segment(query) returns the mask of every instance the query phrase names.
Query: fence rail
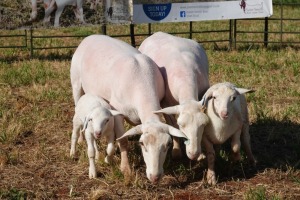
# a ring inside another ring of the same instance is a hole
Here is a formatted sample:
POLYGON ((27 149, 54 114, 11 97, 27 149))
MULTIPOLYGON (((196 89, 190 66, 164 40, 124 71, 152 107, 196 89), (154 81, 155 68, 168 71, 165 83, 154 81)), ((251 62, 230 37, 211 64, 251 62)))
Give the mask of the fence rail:
MULTIPOLYGON (((299 24, 300 18, 300 3, 295 3, 285 4, 281 3, 279 4, 274 4, 274 15, 269 18, 243 19, 238 19, 222 21, 222 27, 215 27, 207 29, 202 28, 203 24, 207 24, 209 22, 189 22, 183 23, 185 27, 183 31, 165 31, 175 35, 186 35, 186 37, 197 40, 200 43, 214 43, 215 45, 218 43, 228 43, 228 47, 236 49, 238 44, 263 44, 266 48, 269 44, 290 45, 295 45, 300 44, 300 29, 292 30, 284 30, 285 24, 290 23, 299 24), (288 12, 284 9, 291 9, 295 10, 296 17, 285 17, 284 12, 288 12), (250 30, 248 25, 255 22, 255 26, 259 30, 250 30), (214 34, 221 37, 204 37, 204 35, 211 35, 214 34), (279 40, 275 38, 279 36, 279 40), (275 35, 272 37, 269 35, 275 35)), ((37 33, 39 30, 31 28, 28 30, 18 30, 22 33, 10 34, 0 34, 0 40, 9 40, 9 38, 17 38, 7 45, 0 46, 0 48, 20 48, 29 49, 31 57, 34 56, 34 52, 40 50, 75 48, 78 46, 78 42, 90 34, 82 34, 72 35, 68 34, 60 35, 43 34, 37 33), (76 44, 64 46, 63 41, 56 44, 47 45, 41 44, 37 41, 44 40, 49 40, 60 39, 64 40, 72 38, 78 41, 76 44)), ((132 46, 136 47, 140 45, 139 38, 147 37, 156 31, 157 24, 147 24, 144 32, 141 33, 137 31, 136 25, 130 24, 128 33, 120 34, 111 33, 107 30, 111 25, 102 25, 101 30, 98 30, 98 33, 110 35, 112 37, 124 37, 129 39, 132 46)))

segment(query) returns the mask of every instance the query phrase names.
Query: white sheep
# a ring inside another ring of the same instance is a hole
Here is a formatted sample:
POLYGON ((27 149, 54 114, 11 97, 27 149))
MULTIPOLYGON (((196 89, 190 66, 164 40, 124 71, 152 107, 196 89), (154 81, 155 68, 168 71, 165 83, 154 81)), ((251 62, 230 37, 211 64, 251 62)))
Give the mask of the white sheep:
POLYGON ((164 123, 158 115, 152 112, 161 109, 160 102, 165 94, 165 87, 163 78, 156 63, 150 58, 140 52, 135 48, 123 41, 103 35, 93 35, 87 37, 80 43, 73 56, 71 64, 70 74, 74 100, 76 104, 83 92, 93 94, 99 96, 108 101, 111 106, 116 110, 120 111, 124 116, 116 116, 114 120, 120 120, 120 124, 124 122, 124 118, 129 122, 137 126, 131 129, 125 133, 124 126, 120 125, 115 129, 121 154, 121 170, 125 177, 131 174, 127 151, 128 143, 127 137, 134 134, 141 134, 140 141, 142 149, 143 157, 146 164, 146 169, 147 177, 152 183, 157 184, 163 175, 163 166, 168 148, 171 142, 171 135, 178 137, 186 137, 181 131, 164 123))
POLYGON ((111 163, 113 155, 115 151, 114 144, 115 137, 114 126, 114 116, 121 114, 115 110, 111 110, 109 104, 103 99, 93 95, 89 94, 84 94, 79 100, 75 108, 75 113, 73 119, 73 129, 72 133, 71 142, 70 156, 73 157, 75 156, 76 147, 76 143, 78 139, 80 131, 85 132, 85 136, 87 143, 88 148, 89 166, 89 178, 95 178, 96 174, 95 159, 98 160, 99 158, 99 153, 95 139, 99 139, 101 136, 105 137, 108 143, 107 150, 107 155, 105 158, 105 163, 111 163))
POLYGON ((249 119, 246 99, 244 93, 253 92, 253 90, 246 89, 237 87, 233 84, 228 82, 220 83, 211 86, 206 92, 201 101, 207 108, 206 114, 207 113, 210 122, 205 126, 202 141, 204 148, 205 146, 208 165, 207 178, 208 183, 213 185, 216 184, 216 177, 214 169, 215 155, 214 144, 223 144, 227 139, 231 138, 231 145, 234 160, 238 160, 241 158, 240 154, 241 140, 242 140, 247 157, 250 163, 255 165, 256 162, 254 158, 251 150, 249 130, 249 119))
MULTIPOLYGON (((195 41, 188 39, 175 36, 162 32, 157 32, 144 40, 139 48, 140 51, 150 57, 157 63, 164 78, 166 89, 165 97, 161 102, 162 109, 155 113, 162 113, 167 114, 170 116, 165 116, 167 123, 180 129, 189 139, 186 143, 186 154, 190 159, 195 160, 199 158, 201 151, 201 141, 204 128, 208 121, 208 117, 203 113, 203 109, 199 100, 209 87, 208 70, 209 72, 208 59, 206 53, 203 47, 195 41), (178 116, 176 124, 175 114, 178 116)), ((181 158, 181 152, 178 138, 173 138, 174 144, 172 154, 173 158, 181 158)))

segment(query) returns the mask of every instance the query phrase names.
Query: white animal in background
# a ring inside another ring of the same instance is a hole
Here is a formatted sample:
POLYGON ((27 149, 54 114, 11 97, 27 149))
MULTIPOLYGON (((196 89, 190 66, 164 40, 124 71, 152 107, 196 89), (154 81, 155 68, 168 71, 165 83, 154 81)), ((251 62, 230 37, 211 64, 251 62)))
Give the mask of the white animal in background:
MULTIPOLYGON (((80 97, 84 93, 90 93, 101 97, 108 101, 111 106, 116 110, 124 114, 126 120, 133 124, 141 124, 124 133, 124 127, 117 124, 115 129, 121 154, 121 170, 125 176, 130 175, 131 171, 128 160, 127 149, 128 142, 127 137, 136 134, 141 134, 140 142, 145 163, 147 176, 152 183, 157 184, 163 175, 163 166, 168 148, 171 143, 171 138, 169 134, 179 137, 186 137, 183 133, 177 129, 162 122, 159 116, 152 112, 160 109, 160 100, 164 97, 165 89, 163 78, 155 62, 147 56, 141 53, 135 48, 123 41, 102 35, 93 35, 84 39, 78 47, 73 56, 72 60, 70 74, 74 100, 76 105, 80 97)), ((116 116, 114 121, 118 120, 123 123, 124 116, 116 116)))
POLYGON ((215 155, 214 144, 223 144, 227 139, 231 138, 231 145, 234 160, 238 160, 242 157, 240 155, 241 139, 247 156, 250 163, 255 165, 256 162, 254 158, 251 150, 249 130, 249 119, 246 99, 244 93, 253 92, 253 90, 238 88, 231 83, 225 82, 223 83, 219 83, 212 86, 207 90, 203 97, 202 101, 203 105, 207 105, 207 114, 210 120, 209 124, 205 127, 202 142, 206 150, 207 161, 208 163, 207 179, 208 183, 213 185, 216 184, 216 177, 214 169, 215 155))
POLYGON ((83 0, 52 0, 49 6, 45 9, 45 13, 44 22, 49 22, 49 17, 54 10, 56 9, 55 13, 55 17, 54 26, 57 27, 59 26, 59 20, 62 13, 66 5, 72 5, 73 7, 74 13, 76 17, 81 23, 85 23, 83 13, 83 0))
POLYGON ((114 124, 114 116, 122 114, 114 110, 111 110, 109 104, 103 99, 93 95, 89 94, 84 94, 79 100, 75 108, 75 113, 73 119, 73 128, 71 142, 70 156, 73 157, 75 156, 76 148, 76 144, 80 131, 85 132, 85 137, 87 142, 89 162, 89 178, 94 178, 97 176, 96 172, 95 159, 98 160, 99 158, 99 153, 95 139, 99 139, 101 136, 105 137, 108 143, 107 150, 107 155, 105 158, 105 163, 111 163, 113 155, 115 151, 114 144, 115 139, 114 124))
MULTIPOLYGON (((177 127, 175 115, 178 115, 177 122, 181 131, 188 137, 188 141, 186 143, 186 152, 188 157, 193 160, 198 159, 201 154, 201 141, 204 127, 208 122, 208 117, 204 114, 202 104, 198 101, 209 87, 209 69, 207 56, 202 46, 195 41, 189 39, 178 37, 162 32, 158 32, 144 40, 139 48, 141 52, 147 55, 157 63, 164 78, 166 86, 166 94, 161 104, 164 109, 158 111, 155 113, 162 113, 170 115, 170 118, 165 116, 167 123, 177 127)), ((175 158, 181 157, 181 152, 178 139, 174 138, 174 144, 172 153, 175 158)))
MULTIPOLYGON (((83 7, 82 9, 83 4, 83 0, 43 0, 45 10, 44 23, 49 22, 51 13, 55 10, 55 19, 54 26, 57 27, 59 26, 59 19, 63 11, 65 6, 70 5, 74 6, 73 7, 74 13, 76 17, 80 22, 85 23, 83 13, 83 7)), ((37 4, 41 1, 35 0, 31 0, 32 7, 32 11, 30 16, 30 20, 32 21, 36 20, 37 16, 37 4)), ((91 6, 94 5, 94 0, 91 4, 91 6)))
MULTIPOLYGON (((41 1, 35 0, 31 0, 32 11, 30 16, 30 20, 32 21, 36 20, 37 16, 37 3, 41 3, 43 2, 45 10, 50 6, 51 2, 51 0, 42 0, 44 1, 40 0, 41 1)), ((50 16, 46 19, 44 20, 46 21, 50 21, 50 16)))

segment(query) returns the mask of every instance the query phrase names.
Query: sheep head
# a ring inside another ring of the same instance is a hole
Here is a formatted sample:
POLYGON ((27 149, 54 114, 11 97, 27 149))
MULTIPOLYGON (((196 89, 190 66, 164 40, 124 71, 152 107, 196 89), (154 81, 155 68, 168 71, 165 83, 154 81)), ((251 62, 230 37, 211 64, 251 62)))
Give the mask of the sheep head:
POLYGON ((212 100, 212 104, 213 112, 222 120, 226 120, 232 116, 233 107, 235 103, 239 104, 240 99, 239 95, 242 95, 246 93, 254 92, 254 90, 242 88, 238 88, 233 84, 226 82, 222 83, 220 83, 216 84, 209 88, 205 94, 204 95, 202 100, 201 101, 204 106, 207 106, 209 100, 212 100))
POLYGON ((129 130, 121 137, 116 140, 120 140, 126 137, 138 134, 142 135, 140 136, 139 142, 141 146, 143 156, 146 166, 146 170, 147 178, 154 184, 158 184, 164 173, 163 166, 166 156, 168 150, 172 145, 172 140, 170 136, 171 135, 178 137, 182 137, 186 138, 186 136, 179 130, 171 126, 165 124, 161 122, 148 122, 137 126, 129 130))
POLYGON ((162 113, 170 115, 178 115, 177 122, 180 130, 187 136, 188 140, 185 142, 186 146, 186 153, 188 157, 192 160, 196 160, 201 153, 201 143, 203 132, 205 127, 209 121, 208 117, 204 112, 205 108, 202 104, 196 101, 189 101, 187 103, 175 106, 165 108, 155 112, 156 113, 162 113))
POLYGON ((114 116, 117 115, 122 114, 117 111, 108 109, 103 107, 98 107, 94 109, 85 119, 82 131, 85 131, 87 128, 89 122, 91 122, 92 127, 93 129, 93 133, 95 138, 98 139, 100 138, 102 134, 105 134, 112 131, 110 130, 113 130, 114 124, 114 116))

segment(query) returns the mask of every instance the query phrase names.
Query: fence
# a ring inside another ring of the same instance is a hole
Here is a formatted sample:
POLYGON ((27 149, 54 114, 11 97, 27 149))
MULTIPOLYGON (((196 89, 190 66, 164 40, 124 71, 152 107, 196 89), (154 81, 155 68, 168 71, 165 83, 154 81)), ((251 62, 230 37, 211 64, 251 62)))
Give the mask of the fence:
MULTIPOLYGON (((300 20, 300 3, 285 4, 282 3, 278 4, 274 4, 273 16, 269 18, 224 20, 222 21, 206 21, 181 23, 179 26, 183 29, 175 32, 172 27, 171 30, 162 30, 165 25, 161 24, 133 25, 134 24, 125 25, 124 34, 115 34, 114 27, 110 31, 111 25, 102 25, 101 30, 97 27, 96 33, 100 33, 109 35, 113 37, 120 37, 127 38, 130 42, 132 46, 138 46, 144 37, 146 37, 157 31, 164 31, 172 34, 181 35, 196 40, 200 43, 212 43, 216 46, 221 43, 226 44, 229 49, 233 48, 237 50, 239 44, 249 44, 250 46, 254 44, 263 44, 266 48, 269 44, 290 45, 296 46, 300 44, 300 30, 298 25, 300 20), (138 30, 142 28, 142 32, 138 30)), ((18 30, 19 33, 8 34, 9 32, 0 35, 0 39, 8 40, 13 38, 12 43, 2 42, 2 44, 8 44, 6 45, 0 46, 0 48, 18 48, 29 49, 31 57, 34 56, 34 52, 40 50, 71 48, 70 49, 76 48, 80 40, 91 33, 79 34, 66 34, 60 35, 41 33, 43 31, 35 29, 30 29, 28 30, 18 30), (73 44, 68 43, 68 46, 60 45, 65 42, 51 42, 56 39, 59 39, 63 41, 72 39, 76 41, 73 44), (50 42, 38 42, 41 40, 49 40, 50 42)))

